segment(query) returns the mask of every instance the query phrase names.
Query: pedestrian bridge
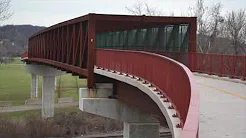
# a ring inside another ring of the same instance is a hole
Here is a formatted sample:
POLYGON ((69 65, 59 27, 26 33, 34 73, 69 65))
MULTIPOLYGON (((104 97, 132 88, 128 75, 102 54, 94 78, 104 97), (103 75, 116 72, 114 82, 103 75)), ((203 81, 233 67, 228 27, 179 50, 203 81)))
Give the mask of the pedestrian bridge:
POLYGON ((172 134, 172 138, 197 138, 199 131, 199 114, 200 102, 198 88, 192 71, 244 79, 246 78, 246 60, 245 56, 237 56, 205 54, 196 53, 196 18, 190 17, 162 17, 140 16, 89 14, 84 16, 60 23, 50 27, 30 37, 28 51, 22 55, 22 59, 27 63, 26 70, 35 75, 42 75, 44 80, 43 91, 43 107, 42 114, 45 118, 53 116, 54 90, 54 77, 63 71, 77 75, 81 78, 87 78, 87 89, 80 89, 80 109, 84 111, 119 120, 124 121, 124 137, 152 137, 154 138, 159 137, 159 124, 163 125, 167 124, 172 134))

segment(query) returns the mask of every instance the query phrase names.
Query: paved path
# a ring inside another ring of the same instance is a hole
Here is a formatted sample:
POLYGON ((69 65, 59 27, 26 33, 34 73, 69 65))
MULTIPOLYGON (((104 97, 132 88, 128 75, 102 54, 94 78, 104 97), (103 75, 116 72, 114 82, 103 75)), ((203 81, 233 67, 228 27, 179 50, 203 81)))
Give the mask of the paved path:
POLYGON ((246 84, 243 84, 227 81, 203 77, 195 76, 197 80, 198 85, 200 94, 201 105, 200 110, 200 123, 199 128, 200 126, 199 134, 200 138, 246 138, 246 84))
MULTIPOLYGON (((15 106, 7 107, 3 107, 1 108, 0 106, 0 113, 7 112, 14 112, 19 111, 34 110, 41 109, 41 105, 23 105, 21 106, 15 106)), ((78 106, 78 102, 73 102, 75 103, 67 103, 59 104, 55 104, 55 108, 61 108, 70 107, 74 107, 78 106)))

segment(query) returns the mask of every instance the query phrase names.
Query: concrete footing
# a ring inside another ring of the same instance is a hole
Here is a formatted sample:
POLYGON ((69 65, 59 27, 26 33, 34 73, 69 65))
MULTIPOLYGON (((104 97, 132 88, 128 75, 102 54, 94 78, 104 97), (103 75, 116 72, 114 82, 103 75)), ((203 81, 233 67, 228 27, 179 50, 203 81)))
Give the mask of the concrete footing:
POLYGON ((160 136, 159 127, 159 123, 129 123, 125 122, 124 125, 123 138, 159 138, 160 136))

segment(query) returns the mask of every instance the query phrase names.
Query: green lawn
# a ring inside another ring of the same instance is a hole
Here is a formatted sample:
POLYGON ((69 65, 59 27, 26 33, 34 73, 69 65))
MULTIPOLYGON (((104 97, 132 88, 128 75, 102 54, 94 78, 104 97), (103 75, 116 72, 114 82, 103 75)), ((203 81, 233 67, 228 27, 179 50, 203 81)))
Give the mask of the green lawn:
POLYGON ((19 59, 14 59, 14 60, 9 63, 12 64, 24 64, 24 62, 23 62, 19 59))
MULTIPOLYGON (((23 105, 25 100, 30 98, 31 75, 28 73, 24 72, 24 66, 22 65, 18 65, 0 64, 0 101, 12 101, 13 105, 23 105)), ((85 87, 86 85, 86 80, 78 79, 78 77, 73 76, 70 74, 66 74, 59 77, 58 75, 57 80, 57 87, 59 87, 59 81, 60 83, 61 93, 61 97, 73 97, 76 102, 78 99, 77 84, 78 88, 85 87), (76 77, 77 78, 77 82, 79 83, 76 83, 76 77)), ((39 97, 41 98, 42 92, 41 94, 42 88, 42 79, 43 78, 39 77, 39 97)), ((57 91, 56 93, 56 100, 57 98, 57 91)))

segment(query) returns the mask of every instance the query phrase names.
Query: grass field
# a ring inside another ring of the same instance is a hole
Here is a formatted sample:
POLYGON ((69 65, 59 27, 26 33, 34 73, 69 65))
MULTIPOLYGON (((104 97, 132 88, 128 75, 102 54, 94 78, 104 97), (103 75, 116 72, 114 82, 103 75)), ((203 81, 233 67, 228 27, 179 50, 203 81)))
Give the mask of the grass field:
POLYGON ((24 64, 20 59, 16 59, 14 60, 9 64, 24 64))
MULTIPOLYGON (((12 101, 13 106, 14 105, 23 105, 25 100, 30 98, 31 76, 29 73, 24 72, 24 65, 20 65, 0 64, 0 101, 12 101)), ((76 102, 78 100, 78 96, 77 87, 78 85, 78 88, 85 87, 86 85, 86 80, 78 79, 78 77, 73 76, 70 74, 66 74, 61 76, 61 77, 57 76, 57 86, 58 88, 59 84, 60 81, 61 97, 73 97, 76 102)), ((39 97, 41 98, 42 92, 41 94, 42 88, 42 79, 43 78, 39 77, 39 97)), ((56 100, 57 98, 57 91, 56 93, 56 100)))

